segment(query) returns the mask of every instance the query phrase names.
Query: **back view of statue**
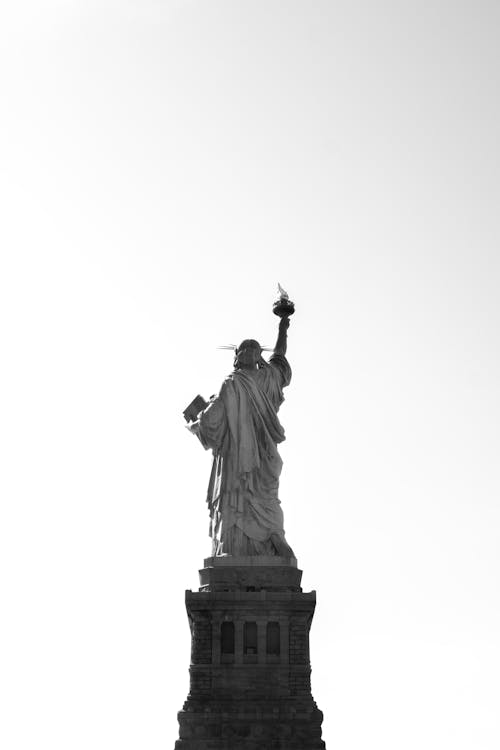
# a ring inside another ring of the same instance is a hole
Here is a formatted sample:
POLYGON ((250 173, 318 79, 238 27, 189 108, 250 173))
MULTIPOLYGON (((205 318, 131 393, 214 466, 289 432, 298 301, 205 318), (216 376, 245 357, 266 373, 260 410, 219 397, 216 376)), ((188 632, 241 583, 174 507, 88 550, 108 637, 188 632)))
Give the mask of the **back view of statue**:
POLYGON ((244 340, 235 351, 234 370, 224 382, 218 395, 212 398, 189 428, 198 437, 205 448, 213 451, 214 457, 207 498, 210 514, 210 532, 213 542, 212 555, 250 556, 255 555, 278 555, 284 557, 294 557, 294 553, 286 541, 283 525, 283 514, 278 494, 282 462, 276 446, 286 438, 277 414, 283 399, 283 390, 291 381, 291 369, 285 355, 289 316, 280 318, 278 339, 269 363, 264 361, 259 343, 251 339, 244 340))

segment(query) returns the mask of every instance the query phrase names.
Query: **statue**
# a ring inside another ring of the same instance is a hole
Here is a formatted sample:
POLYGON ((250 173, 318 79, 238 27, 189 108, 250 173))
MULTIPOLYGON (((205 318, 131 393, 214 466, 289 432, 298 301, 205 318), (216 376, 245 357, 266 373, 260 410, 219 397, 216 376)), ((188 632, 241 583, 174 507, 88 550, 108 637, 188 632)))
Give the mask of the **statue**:
POLYGON ((273 352, 267 363, 262 356, 263 349, 256 340, 246 339, 237 347, 231 347, 235 352, 233 372, 226 378, 219 393, 206 403, 199 395, 184 412, 188 429, 198 437, 204 448, 213 450, 213 463, 207 495, 210 517, 210 535, 212 539, 212 555, 222 555, 243 556, 268 555, 290 558, 295 556, 285 537, 283 525, 283 514, 278 496, 279 478, 283 464, 276 446, 286 438, 277 414, 283 399, 283 390, 291 381, 291 368, 286 358, 287 332, 294 306, 283 289, 279 287, 280 296, 273 306, 273 312, 280 317, 278 336, 273 352))

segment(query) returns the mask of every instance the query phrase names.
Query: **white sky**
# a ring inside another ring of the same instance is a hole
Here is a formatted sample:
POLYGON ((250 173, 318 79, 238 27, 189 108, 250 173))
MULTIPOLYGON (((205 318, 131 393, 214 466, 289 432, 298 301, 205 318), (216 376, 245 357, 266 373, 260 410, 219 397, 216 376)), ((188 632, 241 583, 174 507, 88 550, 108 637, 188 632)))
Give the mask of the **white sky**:
POLYGON ((272 345, 278 320, 270 313, 278 279, 298 306, 289 332, 289 357, 295 374, 280 415, 287 432, 281 490, 287 533, 304 573, 304 589, 317 589, 318 604, 312 630, 313 693, 324 714, 324 739, 334 750, 497 750, 500 745, 499 456, 500 443, 499 256, 500 6, 495 2, 429 2, 199 2, 195 1, 10 2, 0 17, 0 238, 2 485, 2 517, 0 521, 2 749, 131 750, 172 748, 177 735, 176 715, 187 695, 190 645, 183 590, 197 587, 197 571, 210 549, 205 495, 211 457, 184 428, 181 412, 197 392, 209 397, 231 369, 231 354, 215 348, 250 336, 272 345))

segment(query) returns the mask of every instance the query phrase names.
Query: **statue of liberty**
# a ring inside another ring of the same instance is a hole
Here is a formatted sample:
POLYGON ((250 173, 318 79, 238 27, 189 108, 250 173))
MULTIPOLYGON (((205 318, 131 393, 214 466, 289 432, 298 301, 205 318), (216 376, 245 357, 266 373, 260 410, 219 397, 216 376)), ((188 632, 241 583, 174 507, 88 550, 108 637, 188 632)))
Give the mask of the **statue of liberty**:
POLYGON ((286 356, 289 317, 295 310, 287 295, 280 287, 281 298, 273 305, 273 310, 280 318, 277 341, 268 363, 264 360, 262 347, 256 340, 246 339, 235 349, 234 370, 224 381, 220 390, 207 404, 199 396, 185 411, 186 420, 194 417, 187 428, 198 437, 204 448, 213 452, 213 462, 207 496, 210 515, 210 532, 213 555, 251 556, 263 555, 295 557, 285 538, 283 515, 278 493, 282 462, 276 445, 286 438, 277 414, 283 399, 283 389, 290 384, 292 372, 286 356))

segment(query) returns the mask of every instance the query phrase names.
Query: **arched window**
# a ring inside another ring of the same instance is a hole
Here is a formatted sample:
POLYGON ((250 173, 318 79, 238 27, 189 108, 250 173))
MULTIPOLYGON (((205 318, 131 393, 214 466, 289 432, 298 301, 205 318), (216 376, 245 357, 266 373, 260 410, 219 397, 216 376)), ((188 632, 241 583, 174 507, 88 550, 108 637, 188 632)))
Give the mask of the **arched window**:
POLYGON ((257 654, 257 622, 245 622, 244 626, 244 630, 243 647, 245 655, 253 655, 257 654))
POLYGON ((234 654, 235 648, 235 630, 233 622, 223 622, 221 625, 221 654, 229 655, 230 654, 234 654))
POLYGON ((266 632, 266 653, 269 655, 274 655, 278 656, 280 653, 280 627, 279 622, 268 622, 266 632))

